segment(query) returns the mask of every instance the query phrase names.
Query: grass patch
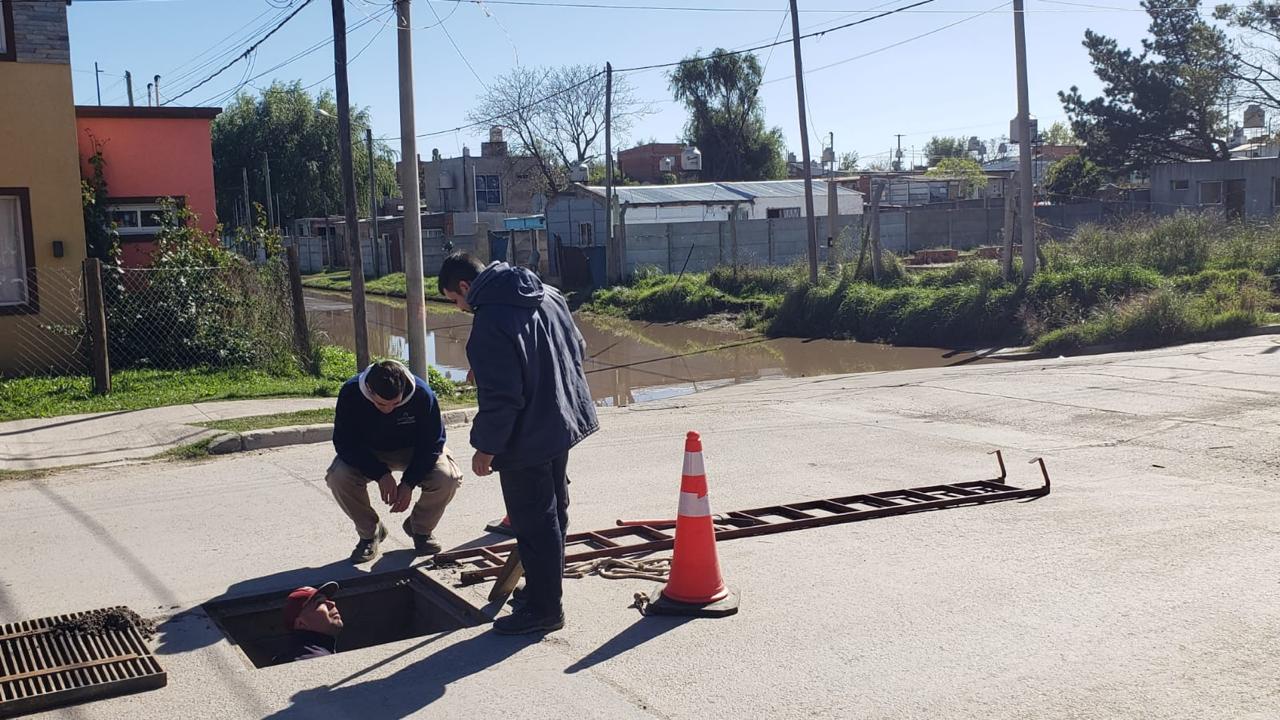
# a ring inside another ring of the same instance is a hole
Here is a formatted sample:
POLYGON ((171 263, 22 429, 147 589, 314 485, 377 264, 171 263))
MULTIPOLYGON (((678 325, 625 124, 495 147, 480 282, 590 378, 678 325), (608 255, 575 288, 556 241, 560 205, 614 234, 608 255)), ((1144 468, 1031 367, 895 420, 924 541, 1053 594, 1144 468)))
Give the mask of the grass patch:
POLYGON ((177 461, 191 461, 209 457, 208 448, 214 438, 207 438, 202 440, 172 448, 156 455, 154 459, 177 461))
POLYGON ((812 285, 803 266, 772 268, 719 267, 707 273, 676 276, 642 272, 630 285, 598 290, 583 307, 596 314, 660 322, 697 320, 714 314, 731 313, 743 326, 759 328, 774 336, 847 338, 898 344, 959 347, 1028 342, 1045 351, 1059 352, 1091 345, 1119 343, 1143 347, 1235 334, 1269 321, 1280 308, 1280 225, 1229 223, 1217 215, 1181 213, 1167 218, 1131 220, 1112 226, 1084 226, 1069 241, 1049 243, 1043 248, 1046 265, 1030 283, 1004 283, 997 262, 972 258, 948 268, 907 274, 896 256, 885 256, 885 273, 879 283, 870 282, 868 262, 826 273, 812 285))
MULTIPOLYGON (((367 279, 365 285, 366 294, 403 298, 407 297, 407 281, 404 273, 393 273, 374 279, 367 279)), ((302 278, 303 287, 332 291, 349 292, 351 288, 351 277, 348 271, 311 274, 302 278)), ((426 300, 444 303, 450 302, 437 291, 437 278, 433 276, 424 277, 424 296, 426 300)))
POLYGON ((276 397, 333 397, 355 370, 354 354, 330 345, 320 350, 320 377, 313 377, 304 373, 276 374, 251 369, 123 370, 112 374, 112 394, 104 396, 93 394, 91 376, 32 377, 0 380, 0 421, 101 412, 126 411, 206 401, 276 397))
POLYGON ((282 413, 250 416, 198 423, 195 424, 202 427, 236 433, 248 431, 310 424, 332 423, 334 418, 334 407, 282 413))

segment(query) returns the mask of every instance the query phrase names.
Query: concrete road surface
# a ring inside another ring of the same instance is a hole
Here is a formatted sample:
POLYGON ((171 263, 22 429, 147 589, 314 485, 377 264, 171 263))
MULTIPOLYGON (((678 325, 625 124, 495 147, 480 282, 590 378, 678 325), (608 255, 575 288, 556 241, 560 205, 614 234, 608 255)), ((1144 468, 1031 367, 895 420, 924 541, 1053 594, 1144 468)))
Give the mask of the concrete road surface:
MULTIPOLYGON (((284 667, 253 669, 201 611, 202 602, 360 574, 343 561, 355 538, 322 483, 330 448, 308 445, 205 462, 78 470, 37 480, 0 483, 0 623, 122 603, 163 621, 156 651, 170 675, 167 688, 62 711, 67 718, 634 718, 1233 718, 1280 718, 1280 494, 1280 344, 1271 336, 1140 353, 865 375, 762 381, 665 402, 602 412, 603 429, 572 455, 573 529, 607 528, 617 519, 673 515, 676 508, 684 431, 702 432, 714 512, 814 498, 993 477, 991 449, 1004 448, 1015 486, 1040 481, 1029 459, 1043 454, 1055 479, 1051 495, 1037 500, 930 512, 722 543, 719 554, 727 581, 741 593, 741 613, 720 621, 643 618, 627 605, 650 583, 592 578, 566 581, 567 628, 540 642, 491 636, 484 627, 412 639, 284 667)), ((497 482, 468 476, 439 533, 452 546, 478 540, 483 523, 502 513, 497 482)), ((395 530, 379 570, 408 566, 408 541, 395 530)), ((467 466, 465 432, 454 432, 451 446, 467 466)))

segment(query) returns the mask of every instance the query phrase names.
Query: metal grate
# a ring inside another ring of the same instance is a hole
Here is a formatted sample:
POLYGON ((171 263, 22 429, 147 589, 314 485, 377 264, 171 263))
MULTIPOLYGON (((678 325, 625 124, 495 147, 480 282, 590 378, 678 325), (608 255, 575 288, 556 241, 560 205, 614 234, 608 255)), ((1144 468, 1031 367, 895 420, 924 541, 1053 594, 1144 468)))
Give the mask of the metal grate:
MULTIPOLYGON (((124 629, 105 629, 100 632, 63 631, 60 627, 105 611, 93 611, 37 619, 0 626, 0 717, 11 717, 60 706, 161 687, 167 684, 167 675, 157 662, 139 631, 130 625, 124 629)), ((110 608, 106 612, 126 609, 110 608)))

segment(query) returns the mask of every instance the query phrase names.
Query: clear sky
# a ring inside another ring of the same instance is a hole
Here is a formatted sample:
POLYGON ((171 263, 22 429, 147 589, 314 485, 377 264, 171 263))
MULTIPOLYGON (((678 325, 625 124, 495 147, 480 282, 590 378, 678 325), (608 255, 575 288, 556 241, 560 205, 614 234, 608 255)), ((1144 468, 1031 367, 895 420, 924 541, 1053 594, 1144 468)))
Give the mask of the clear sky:
MULTIPOLYGON (((901 132, 904 152, 919 151, 933 134, 992 137, 1004 134, 1017 110, 1011 5, 994 0, 937 0, 921 7, 802 42, 813 154, 819 154, 818 137, 833 131, 837 153, 855 149, 866 161, 884 158, 901 132)), ((555 0, 518 0, 529 4, 503 4, 481 0, 414 0, 413 5, 417 130, 419 134, 458 127, 485 83, 516 65, 612 64, 618 68, 674 61, 700 50, 747 47, 789 37, 786 0, 558 0, 577 4, 665 6, 665 10, 530 6, 555 0)), ((147 79, 160 73, 164 99, 190 88, 247 47, 303 0, 75 0, 69 10, 76 102, 95 103, 94 62, 100 63, 103 104, 126 104, 123 71, 133 71, 136 102, 145 104, 147 79)), ((1088 27, 1136 47, 1149 20, 1134 0, 1026 0, 1031 110, 1044 126, 1064 117, 1056 92, 1076 84, 1092 94, 1100 90, 1080 41, 1088 27)), ((261 89, 277 79, 332 89, 331 0, 314 0, 252 55, 176 102, 182 105, 219 104, 246 79, 261 89), (277 69, 272 68, 319 44, 320 48, 277 69)), ((376 136, 399 137, 396 42, 389 0, 347 0, 351 102, 371 108, 376 136)), ((759 52, 766 69, 762 96, 769 124, 782 127, 789 150, 800 152, 792 49, 789 44, 759 52)), ((619 145, 625 147, 643 139, 676 140, 686 119, 683 107, 672 102, 663 69, 628 74, 639 95, 654 108, 619 145)), ((801 27, 817 30, 910 4, 914 0, 799 0, 801 27)), ((428 158, 434 146, 450 157, 465 144, 477 149, 483 128, 419 138, 419 154, 428 158)))

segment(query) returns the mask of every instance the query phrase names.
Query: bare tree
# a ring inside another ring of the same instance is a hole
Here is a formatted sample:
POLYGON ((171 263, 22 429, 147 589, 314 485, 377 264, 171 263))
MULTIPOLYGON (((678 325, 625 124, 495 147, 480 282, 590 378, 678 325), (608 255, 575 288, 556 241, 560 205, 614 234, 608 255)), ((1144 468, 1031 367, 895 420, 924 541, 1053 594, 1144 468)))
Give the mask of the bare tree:
MULTIPOLYGON (((604 72, 592 65, 573 65, 557 67, 517 67, 492 82, 468 115, 468 121, 485 125, 502 125, 515 134, 517 152, 536 159, 548 193, 567 187, 566 169, 591 162, 603 154, 606 82, 604 72)), ((638 100, 633 87, 624 75, 615 75, 613 79, 612 118, 614 144, 620 147, 636 118, 652 112, 648 105, 638 100)))

